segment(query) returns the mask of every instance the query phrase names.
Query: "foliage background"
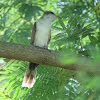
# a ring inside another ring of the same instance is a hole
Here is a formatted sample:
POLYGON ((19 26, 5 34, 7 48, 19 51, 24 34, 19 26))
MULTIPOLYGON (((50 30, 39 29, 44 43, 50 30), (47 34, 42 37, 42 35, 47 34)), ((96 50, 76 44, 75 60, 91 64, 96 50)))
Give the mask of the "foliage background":
MULTIPOLYGON (((60 51, 65 51, 65 56, 63 59, 63 63, 65 63, 72 64, 74 59, 72 59, 70 53, 76 55, 80 55, 86 57, 93 58, 93 62, 80 59, 79 60, 78 62, 84 63, 88 63, 91 69, 96 70, 95 65, 99 65, 100 65, 99 61, 100 57, 99 55, 100 53, 99 51, 100 47, 100 1, 98 0, 0 0, 0 41, 14 42, 15 43, 24 44, 29 45, 30 37, 32 29, 34 22, 38 20, 42 15, 44 11, 52 11, 57 15, 58 15, 63 19, 59 20, 56 20, 52 22, 52 37, 49 45, 49 49, 60 51)), ((1 58, 0 59, 0 100, 100 100, 100 84, 99 86, 100 81, 100 77, 99 75, 89 74, 81 72, 75 72, 67 70, 60 68, 56 68, 51 66, 39 65, 37 73, 37 80, 33 88, 30 89, 21 87, 22 82, 27 65, 28 67, 28 62, 25 62, 16 60, 12 60, 1 58)), ((99 66, 98 66, 98 71, 99 69, 100 71, 99 66)))

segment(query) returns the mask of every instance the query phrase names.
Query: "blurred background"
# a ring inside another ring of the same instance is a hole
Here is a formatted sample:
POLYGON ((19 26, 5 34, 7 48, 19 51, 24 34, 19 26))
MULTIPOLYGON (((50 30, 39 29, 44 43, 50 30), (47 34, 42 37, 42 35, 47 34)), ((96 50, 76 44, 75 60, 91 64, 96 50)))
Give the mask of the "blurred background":
MULTIPOLYGON (((87 63, 89 67, 90 68, 94 70, 99 70, 100 72, 100 66, 99 68, 100 62, 100 7, 100 1, 98 0, 0 0, 0 41, 3 41, 16 43, 20 44, 29 45, 32 28, 35 22, 43 15, 44 11, 51 11, 55 13, 57 15, 63 19, 59 20, 57 19, 53 21, 51 27, 52 27, 51 34, 52 32, 51 40, 49 44, 49 49, 52 50, 64 52, 64 58, 60 58, 62 62, 68 64, 72 64, 76 61, 81 64, 87 63), (82 56, 88 58, 92 58, 92 60, 80 59, 77 61, 76 57, 72 57, 77 55, 82 56), (98 67, 94 67, 97 66, 98 64, 98 67)), ((4 58, 0 58, 0 100, 100 100, 100 76, 95 74, 90 74, 83 72, 66 70, 64 69, 51 66, 43 65, 39 65, 38 69, 37 70, 37 79, 35 84, 32 89, 24 88, 21 86, 24 75, 25 72, 28 65, 28 62, 20 61, 12 59, 12 60, 4 58)))

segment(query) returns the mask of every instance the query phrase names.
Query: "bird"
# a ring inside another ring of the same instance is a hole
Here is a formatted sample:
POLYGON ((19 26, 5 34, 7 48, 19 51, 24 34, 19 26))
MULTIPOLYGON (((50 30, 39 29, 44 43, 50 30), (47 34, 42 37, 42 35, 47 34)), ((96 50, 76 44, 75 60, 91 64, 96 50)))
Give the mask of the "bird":
MULTIPOLYGON (((48 49, 48 45, 50 41, 51 37, 51 23, 54 19, 59 18, 61 18, 57 16, 51 11, 47 11, 45 12, 44 12, 43 16, 39 19, 38 20, 38 21, 34 23, 31 35, 31 39, 30 44, 36 46, 43 48, 48 49)), ((22 87, 25 87, 32 88, 35 83, 36 80, 37 66, 40 65, 32 62, 29 62, 29 64, 26 70, 22 84, 22 87)))

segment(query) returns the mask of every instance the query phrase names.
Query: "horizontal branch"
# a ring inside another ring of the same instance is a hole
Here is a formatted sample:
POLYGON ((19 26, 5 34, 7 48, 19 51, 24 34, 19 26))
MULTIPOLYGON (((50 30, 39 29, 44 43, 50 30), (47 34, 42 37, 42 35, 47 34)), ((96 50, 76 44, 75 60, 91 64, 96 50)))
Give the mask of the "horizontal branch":
MULTIPOLYGON (((0 57, 12 59, 27 61, 32 62, 39 64, 49 65, 51 66, 60 67, 66 69, 80 71, 88 72, 89 73, 100 74, 100 72, 99 71, 91 70, 89 68, 89 70, 83 65, 80 66, 79 64, 75 63, 76 64, 65 65, 60 62, 59 58, 62 56, 60 52, 49 50, 33 46, 34 45, 25 45, 12 43, 6 42, 1 42, 0 40, 0 57)), ((83 57, 79 58, 79 59, 83 59, 81 58, 83 57)))

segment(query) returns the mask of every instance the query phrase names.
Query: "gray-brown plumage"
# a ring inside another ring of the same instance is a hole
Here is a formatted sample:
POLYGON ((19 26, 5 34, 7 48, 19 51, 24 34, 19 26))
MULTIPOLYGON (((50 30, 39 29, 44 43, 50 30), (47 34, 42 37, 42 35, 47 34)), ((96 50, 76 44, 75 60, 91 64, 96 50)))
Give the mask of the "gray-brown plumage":
MULTIPOLYGON (((41 18, 36 22, 35 23, 32 30, 31 39, 30 44, 36 46, 38 46, 44 48, 48 48, 48 44, 50 40, 51 34, 51 23, 55 18, 59 18, 53 13, 54 12, 49 11, 45 12, 41 18)), ((32 88, 36 80, 36 76, 37 68, 38 64, 30 62, 28 68, 26 70, 23 81, 22 86, 25 87, 32 88)))

